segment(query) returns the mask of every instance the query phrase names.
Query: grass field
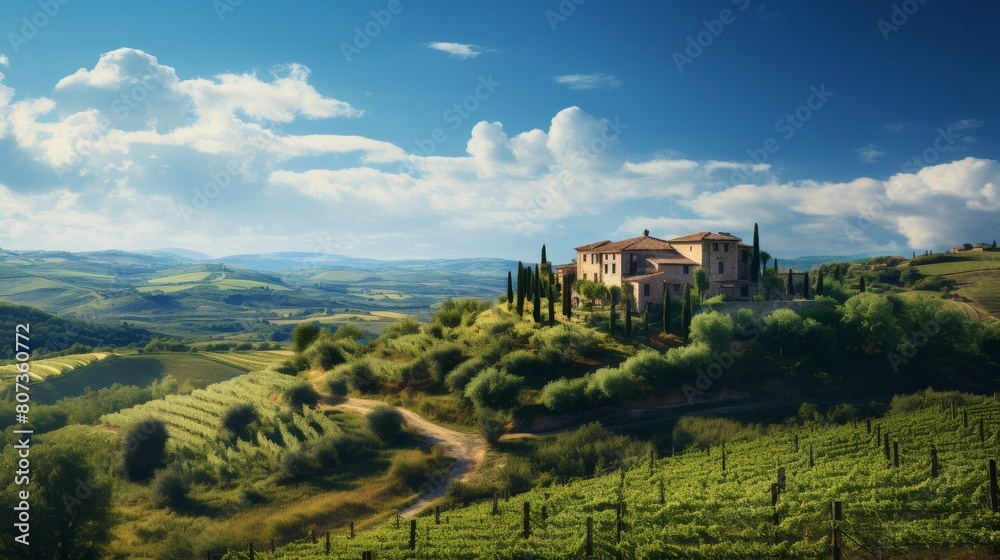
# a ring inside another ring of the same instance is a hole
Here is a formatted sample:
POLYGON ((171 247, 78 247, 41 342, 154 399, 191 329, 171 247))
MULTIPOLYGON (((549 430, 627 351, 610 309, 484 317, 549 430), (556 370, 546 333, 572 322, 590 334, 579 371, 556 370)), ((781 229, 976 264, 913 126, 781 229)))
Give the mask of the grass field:
POLYGON ((245 370, 195 354, 179 353, 136 355, 112 357, 81 367, 32 385, 33 402, 40 404, 51 404, 62 398, 82 395, 88 387, 94 391, 119 383, 126 385, 146 386, 168 375, 172 376, 182 382, 189 381, 199 385, 205 385, 229 379, 244 374, 245 370))
POLYGON ((202 281, 209 277, 212 274, 209 272, 192 272, 163 277, 154 279, 148 281, 149 285, 170 284, 193 283, 202 281))
POLYGON ((137 292, 144 293, 158 292, 167 293, 174 293, 186 290, 199 286, 199 284, 175 284, 171 285, 157 285, 145 286, 137 288, 137 292))
POLYGON ((337 324, 365 322, 393 322, 409 316, 405 314, 393 312, 371 312, 371 315, 360 313, 338 313, 331 315, 321 315, 288 319, 281 319, 269 321, 273 324, 279 325, 298 324, 305 322, 317 322, 321 324, 337 324))
POLYGON ((936 276, 956 274, 975 271, 986 270, 992 270, 1000 272, 1000 259, 976 259, 974 260, 963 260, 952 262, 946 262, 915 266, 916 268, 923 276, 936 276))
POLYGON ((903 292, 897 294, 902 298, 910 300, 923 297, 928 298, 938 299, 942 301, 945 309, 956 310, 965 315, 970 321, 980 321, 989 319, 989 314, 985 312, 980 307, 963 302, 955 301, 951 299, 942 299, 941 294, 936 292, 913 291, 903 292))
POLYGON ((1000 269, 995 270, 983 270, 950 276, 956 283, 955 293, 962 295, 977 302, 982 308, 995 317, 1000 317, 1000 269))
POLYGON ((278 363, 294 354, 292 351, 282 350, 277 350, 273 351, 233 352, 207 352, 203 354, 207 358, 235 367, 242 369, 248 372, 253 371, 257 371, 266 369, 271 365, 278 363))
POLYGON ((272 290, 285 291, 289 290, 289 288, 276 284, 250 280, 222 278, 222 279, 212 281, 211 284, 217 286, 221 289, 236 290, 242 290, 254 288, 267 288, 272 290))

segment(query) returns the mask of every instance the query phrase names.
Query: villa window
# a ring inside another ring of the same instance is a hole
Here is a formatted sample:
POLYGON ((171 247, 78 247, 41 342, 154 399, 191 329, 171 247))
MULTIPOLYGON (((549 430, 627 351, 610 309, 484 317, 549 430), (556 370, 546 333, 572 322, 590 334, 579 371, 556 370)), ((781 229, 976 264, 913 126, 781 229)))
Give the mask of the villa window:
POLYGON ((728 243, 724 243, 723 246, 723 248, 724 252, 728 252, 728 247, 729 247, 728 243))
POLYGON ((718 264, 718 272, 719 274, 723 274, 724 272, 724 262, 721 262, 721 260, 718 264))
POLYGON ((689 274, 689 265, 684 265, 683 268, 683 274, 685 275, 689 274))
POLYGON ((586 280, 587 280, 587 273, 583 273, 583 279, 586 280))
POLYGON ((713 248, 712 246, 713 251, 719 251, 719 244, 717 243, 713 243, 713 248))
POLYGON ((604 266, 604 273, 607 274, 608 272, 608 266, 606 263, 604 266))
POLYGON ((644 284, 643 287, 643 295, 648 297, 649 295, 650 297, 650 285, 648 284, 644 284))
POLYGON ((613 263, 611 266, 611 273, 614 274, 616 273, 616 264, 613 263))

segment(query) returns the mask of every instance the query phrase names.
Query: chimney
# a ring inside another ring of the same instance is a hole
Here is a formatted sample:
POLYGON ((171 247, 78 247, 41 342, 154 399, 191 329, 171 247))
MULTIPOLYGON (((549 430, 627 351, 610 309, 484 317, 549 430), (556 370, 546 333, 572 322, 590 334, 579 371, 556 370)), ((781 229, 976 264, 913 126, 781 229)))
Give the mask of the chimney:
POLYGON ((647 236, 649 235, 649 231, 648 229, 644 229, 643 232, 643 236, 647 236))

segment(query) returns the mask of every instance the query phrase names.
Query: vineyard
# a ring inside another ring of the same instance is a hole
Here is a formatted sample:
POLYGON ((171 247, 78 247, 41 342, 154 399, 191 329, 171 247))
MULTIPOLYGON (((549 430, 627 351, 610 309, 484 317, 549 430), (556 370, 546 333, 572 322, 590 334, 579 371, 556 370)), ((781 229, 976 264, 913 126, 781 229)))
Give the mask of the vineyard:
MULTIPOLYGON (((107 357, 112 354, 105 352, 75 354, 34 361, 31 364, 31 378, 33 382, 42 381, 53 376, 57 376, 77 368, 94 363, 107 357)), ((14 364, 0 366, 0 379, 10 381, 18 370, 14 364)))
POLYGON ((201 354, 210 359, 247 371, 257 371, 266 369, 270 366, 276 364, 293 355, 292 351, 274 350, 272 351, 256 351, 233 353, 235 352, 205 352, 201 354))
POLYGON ((832 535, 836 532, 841 558, 886 558, 937 550, 961 550, 985 555, 1000 542, 995 487, 991 496, 989 460, 1000 456, 1000 402, 982 397, 930 392, 897 400, 883 418, 855 420, 844 425, 812 423, 805 426, 777 427, 756 438, 698 449, 693 447, 668 458, 636 457, 623 461, 625 467, 602 476, 534 490, 516 496, 428 514, 413 520, 390 519, 384 526, 355 535, 340 534, 294 543, 269 553, 264 542, 257 543, 255 558, 430 559, 518 558, 573 559, 588 557, 654 559, 670 558, 797 559, 830 558, 833 553, 832 535), (842 503, 842 521, 831 521, 832 502, 842 503))
POLYGON ((244 375, 197 390, 187 395, 173 395, 102 417, 101 424, 123 428, 153 418, 161 420, 167 425, 170 446, 177 452, 187 449, 194 451, 214 447, 220 438, 222 415, 235 405, 249 403, 254 405, 261 418, 262 425, 271 426, 281 434, 283 442, 276 443, 260 435, 256 446, 241 441, 237 451, 246 451, 250 449, 273 451, 275 461, 282 447, 295 448, 301 440, 313 438, 337 427, 320 412, 309 410, 291 416, 292 430, 286 426, 281 416, 286 407, 282 407, 277 394, 302 382, 298 379, 273 372, 260 371, 244 375))

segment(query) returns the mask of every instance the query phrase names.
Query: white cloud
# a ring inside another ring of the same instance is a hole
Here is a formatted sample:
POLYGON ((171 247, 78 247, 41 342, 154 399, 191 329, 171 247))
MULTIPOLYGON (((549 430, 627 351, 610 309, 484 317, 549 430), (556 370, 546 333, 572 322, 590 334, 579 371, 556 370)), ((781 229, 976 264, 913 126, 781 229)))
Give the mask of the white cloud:
POLYGON ((978 128, 986 124, 982 121, 974 119, 963 119, 949 125, 951 130, 955 131, 978 128))
POLYGON ((607 89, 613 89, 621 86, 621 81, 615 76, 602 73, 593 73, 591 74, 573 74, 554 76, 553 81, 574 90, 607 89))
POLYGON ((855 149, 855 152, 863 163, 872 163, 876 162, 878 158, 886 154, 886 153, 877 149, 875 144, 869 143, 867 146, 855 149))
POLYGON ((450 54, 453 58, 457 58, 463 60, 473 58, 488 50, 474 44, 467 44, 451 42, 431 42, 424 45, 431 49, 436 50, 450 54))
POLYGON ((9 67, 9 59, 6 55, 2 54, 0 54, 0 66, 7 67, 9 67))
POLYGON ((746 235, 756 220, 767 233, 768 251, 850 254, 881 247, 941 247, 986 236, 1000 212, 1000 162, 969 158, 880 179, 861 177, 850 181, 782 180, 767 164, 693 159, 668 150, 645 156, 624 153, 619 137, 630 134, 626 124, 588 114, 576 106, 563 109, 537 129, 511 130, 501 122, 480 121, 473 126, 463 155, 423 157, 384 140, 337 132, 343 119, 363 116, 362 110, 315 89, 306 68, 293 63, 262 76, 250 72, 191 79, 140 50, 122 49, 103 55, 93 68, 80 70, 59 81, 50 97, 20 98, 0 80, 0 148, 20 160, 17 181, 4 174, 0 188, 0 234, 6 247, 80 249, 181 246, 216 254, 314 248, 321 244, 385 257, 452 254, 498 254, 496 231, 512 232, 504 239, 531 239, 572 230, 588 241, 600 221, 612 220, 631 236, 645 228, 662 237, 709 229, 746 235), (313 119, 309 134, 295 132, 295 123, 313 119), (848 225, 860 231, 848 237, 848 225))

